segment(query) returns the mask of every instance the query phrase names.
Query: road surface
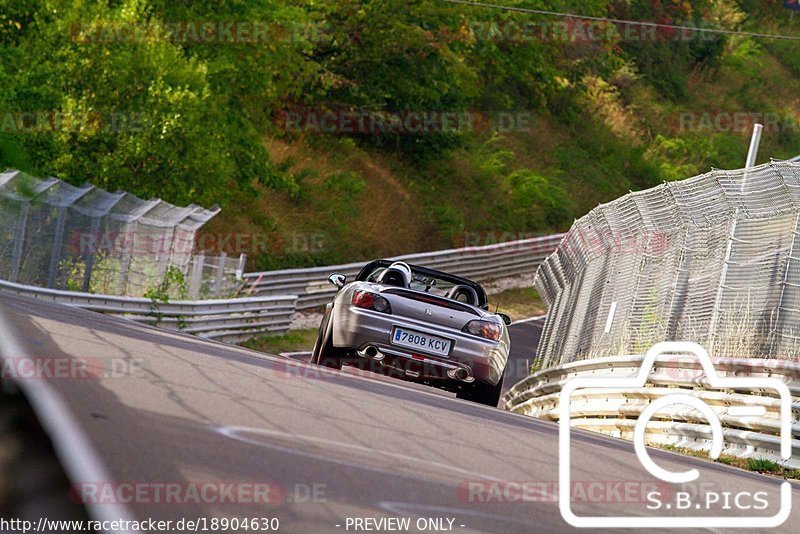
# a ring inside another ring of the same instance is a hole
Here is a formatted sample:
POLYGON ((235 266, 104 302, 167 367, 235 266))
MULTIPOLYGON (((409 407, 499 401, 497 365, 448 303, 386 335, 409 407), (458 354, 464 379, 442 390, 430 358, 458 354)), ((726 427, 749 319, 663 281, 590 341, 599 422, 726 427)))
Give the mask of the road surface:
MULTIPOLYGON (((281 532, 313 533, 364 532, 368 525, 397 526, 369 521, 410 520, 409 532, 569 532, 551 496, 558 475, 558 433, 554 424, 451 398, 395 380, 382 380, 329 370, 71 308, 3 295, 0 299, 0 353, 7 360, 34 362, 53 369, 88 366, 90 375, 57 374, 43 379, 18 378, 51 436, 77 491, 94 517, 121 517, 170 521, 221 518, 278 518, 281 532), (226 487, 219 499, 211 493, 197 500, 197 490, 226 487), (173 487, 172 498, 156 497, 156 487, 173 487), (236 491, 233 503, 228 498, 231 483, 236 491)), ((580 514, 612 515, 623 512, 635 516, 652 515, 643 506, 640 490, 655 483, 639 465, 630 443, 577 430, 572 439, 574 510, 580 514), (618 493, 620 483, 635 487, 632 493, 618 493)), ((778 480, 656 449, 650 453, 660 466, 673 470, 697 467, 703 482, 713 488, 760 491, 773 497, 764 513, 776 513, 778 480)), ((793 532, 800 518, 800 492, 795 486, 792 517, 777 531, 793 532)))
POLYGON ((534 359, 543 328, 544 317, 536 320, 514 323, 509 328, 511 347, 504 385, 504 390, 507 390, 530 374, 530 366, 534 359))

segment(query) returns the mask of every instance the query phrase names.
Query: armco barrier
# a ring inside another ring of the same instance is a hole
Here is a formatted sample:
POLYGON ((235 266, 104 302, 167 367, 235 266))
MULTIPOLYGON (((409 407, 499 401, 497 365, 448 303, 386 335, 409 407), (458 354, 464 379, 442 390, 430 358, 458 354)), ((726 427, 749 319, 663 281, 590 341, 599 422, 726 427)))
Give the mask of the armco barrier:
MULTIPOLYGON (((559 245, 564 234, 546 236, 479 247, 470 247, 407 255, 390 258, 424 266, 443 270, 479 281, 515 276, 534 272, 538 266, 559 245)), ((249 273, 244 274, 245 287, 243 293, 248 296, 277 295, 289 293, 298 295, 298 310, 322 305, 330 301, 337 290, 326 281, 330 274, 336 272, 344 274, 351 280, 367 262, 354 263, 303 269, 294 269, 249 273)))
POLYGON ((261 334, 284 334, 289 328, 298 298, 294 295, 191 301, 174 301, 166 303, 154 303, 151 299, 92 294, 48 289, 0 281, 0 293, 11 293, 50 302, 57 302, 85 309, 127 318, 134 321, 193 334, 203 337, 233 343, 239 342, 261 334))
MULTIPOLYGON (((659 397, 679 393, 695 396, 710 405, 718 416, 723 427, 724 443, 723 454, 742 457, 765 458, 795 468, 800 468, 800 440, 792 439, 792 459, 786 462, 780 458, 779 433, 779 400, 773 391, 761 390, 714 390, 703 387, 704 371, 697 360, 670 356, 658 356, 644 388, 578 390, 571 396, 570 409, 571 424, 575 427, 631 440, 637 418, 648 404, 659 397), (742 405, 766 409, 761 416, 742 416, 729 408, 742 405)), ((548 420, 559 420, 559 395, 562 387, 570 378, 603 375, 619 378, 635 376, 639 370, 643 356, 597 358, 573 362, 537 372, 513 386, 503 397, 504 408, 510 411, 548 420)), ((710 441, 710 429, 698 412, 680 405, 673 405, 669 411, 659 412, 647 426, 646 439, 648 443, 674 446, 707 451, 710 441)), ((792 438, 800 437, 800 363, 778 360, 717 358, 713 362, 720 377, 777 377, 787 384, 793 397, 792 416, 792 438)))

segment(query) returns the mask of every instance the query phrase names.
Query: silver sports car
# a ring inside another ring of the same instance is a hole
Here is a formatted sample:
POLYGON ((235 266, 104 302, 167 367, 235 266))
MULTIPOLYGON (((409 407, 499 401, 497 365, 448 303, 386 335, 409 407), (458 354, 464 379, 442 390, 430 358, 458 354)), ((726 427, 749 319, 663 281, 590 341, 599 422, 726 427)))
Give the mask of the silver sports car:
POLYGON ((476 282, 431 269, 387 260, 376 260, 367 264, 349 284, 343 274, 332 274, 329 279, 339 290, 334 300, 327 305, 312 354, 312 363, 337 368, 346 363, 391 374, 407 380, 420 382, 456 392, 457 397, 496 407, 500 397, 510 345, 507 327, 511 319, 506 315, 489 312, 485 290, 476 282))

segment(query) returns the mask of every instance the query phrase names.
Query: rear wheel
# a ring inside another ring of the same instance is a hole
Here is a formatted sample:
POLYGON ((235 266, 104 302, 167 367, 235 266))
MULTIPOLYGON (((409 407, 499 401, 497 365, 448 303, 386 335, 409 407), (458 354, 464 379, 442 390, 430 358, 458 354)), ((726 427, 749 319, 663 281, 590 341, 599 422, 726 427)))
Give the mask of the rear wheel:
POLYGON ((332 321, 332 314, 331 309, 327 309, 321 322, 317 338, 311 356, 311 363, 335 369, 341 369, 342 365, 342 351, 337 349, 333 346, 332 321))
POLYGON ((505 371, 496 385, 494 386, 477 381, 457 394, 457 397, 474 402, 490 406, 496 407, 499 402, 503 386, 505 371))

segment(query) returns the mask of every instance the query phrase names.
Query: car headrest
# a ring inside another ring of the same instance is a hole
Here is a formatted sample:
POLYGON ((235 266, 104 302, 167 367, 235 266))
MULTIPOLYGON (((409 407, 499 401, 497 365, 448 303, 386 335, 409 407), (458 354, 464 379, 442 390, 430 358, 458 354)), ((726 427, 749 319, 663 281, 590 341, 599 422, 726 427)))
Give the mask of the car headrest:
POLYGON ((380 275, 377 281, 378 283, 392 286, 408 288, 410 285, 410 276, 404 271, 390 266, 380 275))
POLYGON ((407 263, 401 261, 397 261, 388 266, 389 269, 395 269, 404 272, 404 277, 408 282, 410 284, 413 278, 412 271, 410 267, 407 263))
POLYGON ((477 306, 478 302, 478 295, 474 288, 470 287, 471 286, 461 284, 453 286, 446 294, 445 296, 450 299, 465 303, 470 305, 477 306))

